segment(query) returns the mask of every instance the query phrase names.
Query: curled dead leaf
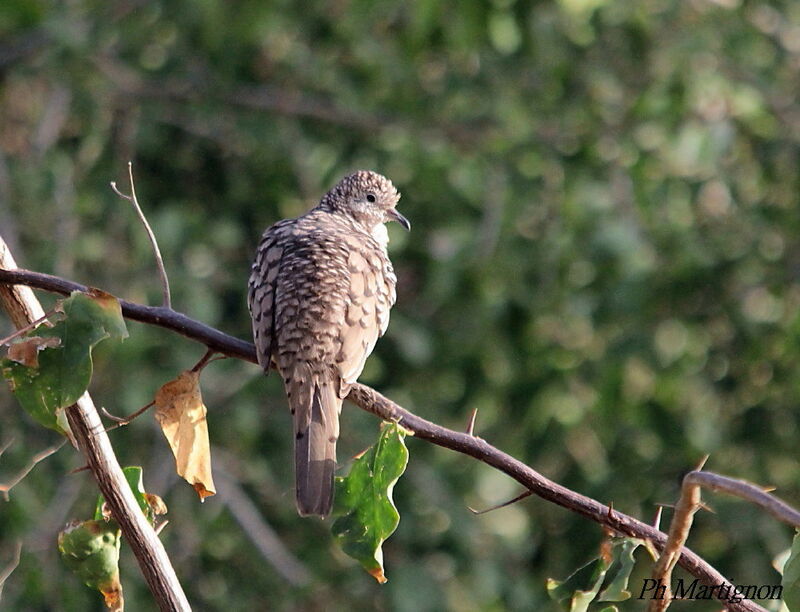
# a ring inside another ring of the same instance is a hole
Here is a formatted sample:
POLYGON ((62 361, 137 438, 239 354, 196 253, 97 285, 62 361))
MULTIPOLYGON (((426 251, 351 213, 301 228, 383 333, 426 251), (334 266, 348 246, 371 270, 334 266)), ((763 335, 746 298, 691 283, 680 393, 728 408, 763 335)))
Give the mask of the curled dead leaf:
POLYGON ((166 514, 168 510, 166 505, 162 498, 156 494, 144 493, 143 495, 149 506, 154 516, 155 515, 161 515, 166 514))
POLYGON ((209 437, 206 416, 207 410, 203 403, 199 386, 199 372, 185 371, 175 379, 162 386, 157 392, 155 398, 156 409, 155 417, 169 443, 175 457, 177 473, 195 488, 201 500, 215 493, 211 470, 209 437))

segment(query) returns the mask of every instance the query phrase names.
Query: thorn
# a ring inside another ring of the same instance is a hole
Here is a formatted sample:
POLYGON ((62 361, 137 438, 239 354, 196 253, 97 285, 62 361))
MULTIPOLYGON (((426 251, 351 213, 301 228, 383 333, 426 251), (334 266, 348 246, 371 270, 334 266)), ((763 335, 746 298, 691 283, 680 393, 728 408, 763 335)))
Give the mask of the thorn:
POLYGON ((474 436, 474 427, 476 419, 478 409, 474 408, 471 414, 466 431, 467 435, 474 436))
POLYGON ((514 498, 501 504, 482 510, 476 510, 468 506, 467 508, 475 515, 479 515, 487 513, 508 506, 529 496, 532 495, 532 491, 527 490, 522 493, 514 498))
POLYGON ((659 507, 659 511, 664 508, 668 508, 672 509, 676 508, 674 504, 668 503, 656 502, 656 506, 659 507))
POLYGON ((368 446, 354 455, 351 459, 352 460, 356 460, 360 458, 367 452, 370 450, 371 446, 368 446))
POLYGON ((710 456, 709 454, 706 454, 699 462, 695 468, 694 467, 694 471, 701 471, 705 465, 710 456))
POLYGON ((87 464, 69 471, 68 474, 77 474, 81 472, 90 470, 90 468, 88 464, 87 464))
POLYGON ((662 516, 663 509, 663 505, 658 505, 656 511, 654 519, 652 524, 654 528, 660 530, 660 524, 662 516))
POLYGON ((777 490, 778 487, 773 485, 769 485, 769 486, 762 487, 762 491, 766 493, 770 493, 776 490, 777 490))
POLYGON ((607 511, 607 515, 608 519, 613 520, 614 516, 613 501, 612 501, 608 504, 607 511))
POLYGON ((156 535, 159 535, 164 528, 166 527, 169 522, 169 520, 164 520, 164 521, 158 524, 154 529, 156 535))
POLYGON ((716 514, 715 510, 704 502, 700 501, 702 502, 697 503, 698 509, 702 509, 707 511, 713 514, 716 514))

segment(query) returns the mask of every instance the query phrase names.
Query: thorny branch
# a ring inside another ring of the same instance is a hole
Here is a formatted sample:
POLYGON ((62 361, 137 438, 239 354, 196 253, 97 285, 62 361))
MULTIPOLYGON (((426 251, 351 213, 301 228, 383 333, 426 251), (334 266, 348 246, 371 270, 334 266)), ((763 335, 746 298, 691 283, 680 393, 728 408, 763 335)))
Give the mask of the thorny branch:
POLYGON ((739 497, 761 507, 778 519, 796 528, 800 528, 800 513, 779 499, 754 484, 713 473, 702 471, 705 460, 693 471, 688 473, 683 479, 681 495, 674 514, 666 544, 654 568, 652 576, 656 584, 665 586, 664 597, 652 599, 647 612, 664 612, 669 606, 673 599, 670 592, 670 587, 672 572, 691 529, 694 515, 702 507, 701 492, 702 487, 739 497))
MULTIPOLYGON (((412 432, 418 438, 472 457, 508 475, 541 498, 581 515, 619 534, 649 541, 658 549, 664 549, 668 536, 652 526, 569 489, 546 478, 525 464, 471 433, 453 431, 411 413, 368 386, 356 382, 346 399, 359 407, 388 421, 395 421, 412 432)), ((126 318, 172 330, 219 353, 253 363, 257 363, 254 344, 233 337, 175 311, 161 307, 151 307, 120 300, 123 314, 126 318)), ((18 269, 14 270, 0 270, 0 284, 19 284, 61 294, 87 290, 86 286, 61 278, 41 273, 18 269)), ((684 547, 680 553, 678 564, 708 585, 731 582, 694 552, 684 547)), ((766 612, 764 608, 748 600, 735 603, 725 600, 726 608, 733 612, 766 612)))

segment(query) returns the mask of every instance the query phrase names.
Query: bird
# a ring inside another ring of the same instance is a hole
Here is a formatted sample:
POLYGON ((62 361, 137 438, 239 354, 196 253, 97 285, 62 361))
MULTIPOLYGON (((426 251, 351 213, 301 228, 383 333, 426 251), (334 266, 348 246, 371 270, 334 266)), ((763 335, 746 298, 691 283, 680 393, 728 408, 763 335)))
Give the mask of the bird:
POLYGON ((387 330, 390 310, 396 300, 396 276, 387 254, 388 234, 385 224, 393 220, 409 231, 411 224, 396 208, 400 194, 389 179, 373 171, 361 170, 345 176, 328 191, 314 208, 296 218, 279 221, 266 229, 258 245, 248 284, 248 301, 258 362, 266 374, 273 366, 282 378, 293 419, 294 439, 296 505, 300 516, 327 516, 332 510, 339 420, 343 399, 357 380, 378 339, 387 330))

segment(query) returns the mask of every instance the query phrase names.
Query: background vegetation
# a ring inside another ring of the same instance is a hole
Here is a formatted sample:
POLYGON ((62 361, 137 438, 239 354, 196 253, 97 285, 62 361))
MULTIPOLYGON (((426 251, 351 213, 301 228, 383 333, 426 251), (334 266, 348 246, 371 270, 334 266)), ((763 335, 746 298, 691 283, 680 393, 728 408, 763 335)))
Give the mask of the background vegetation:
MULTIPOLYGON (((138 193, 166 256, 176 308, 239 337, 250 335, 244 294, 251 256, 263 227, 309 208, 341 174, 367 167, 389 175, 403 193, 400 208, 415 226, 409 235, 390 228, 400 294, 387 335, 378 345, 361 379, 418 414, 458 429, 479 408, 476 433, 559 482, 641 518, 653 517, 657 503, 676 500, 680 476, 708 452, 712 470, 778 487, 778 494, 799 505, 798 412, 800 369, 799 269, 800 3, 756 0, 470 2, 376 2, 4 0, 0 5, 0 230, 22 266, 96 285, 133 301, 159 303, 159 288, 147 240, 128 204, 112 194, 108 181, 125 182, 126 162, 134 160, 138 193)), ((219 495, 200 506, 192 489, 173 474, 168 446, 153 423, 144 418, 112 435, 122 464, 143 465, 146 489, 165 497, 171 521, 162 537, 196 609, 546 610, 545 577, 563 578, 593 554, 602 535, 595 525, 534 498, 476 518, 466 508, 494 505, 518 494, 518 486, 484 465, 410 438, 410 469, 394 491, 402 523, 385 548, 389 584, 380 586, 335 548, 325 523, 297 518, 292 500, 291 433, 280 382, 249 365, 229 360, 213 364, 202 377, 219 480, 234 484, 313 578, 307 586, 294 586, 276 572, 255 546, 252 524, 239 525, 243 499, 219 495)), ((4 607, 21 610, 99 610, 100 597, 79 584, 58 559, 54 536, 69 518, 89 518, 96 492, 87 474, 67 475, 81 460, 67 448, 38 466, 0 506, 0 563, 11 557, 14 541, 23 539, 22 562, 3 589, 4 607)), ((132 323, 127 342, 98 347, 92 396, 114 414, 127 414, 147 403, 157 387, 200 358, 203 348, 168 333, 132 323)), ((714 496, 715 514, 701 514, 688 544, 739 583, 778 583, 769 561, 790 544, 791 531, 745 504, 714 496)), ((5 392, 0 395, 0 439, 15 439, 0 461, 0 480, 12 474, 58 436, 37 427, 5 392)), ((344 412, 340 457, 346 460, 376 438, 377 420, 351 407, 344 412)), ((125 595, 132 610, 151 610, 153 605, 128 550, 122 559, 125 595)), ((638 575, 650 571, 642 556, 638 575)))

